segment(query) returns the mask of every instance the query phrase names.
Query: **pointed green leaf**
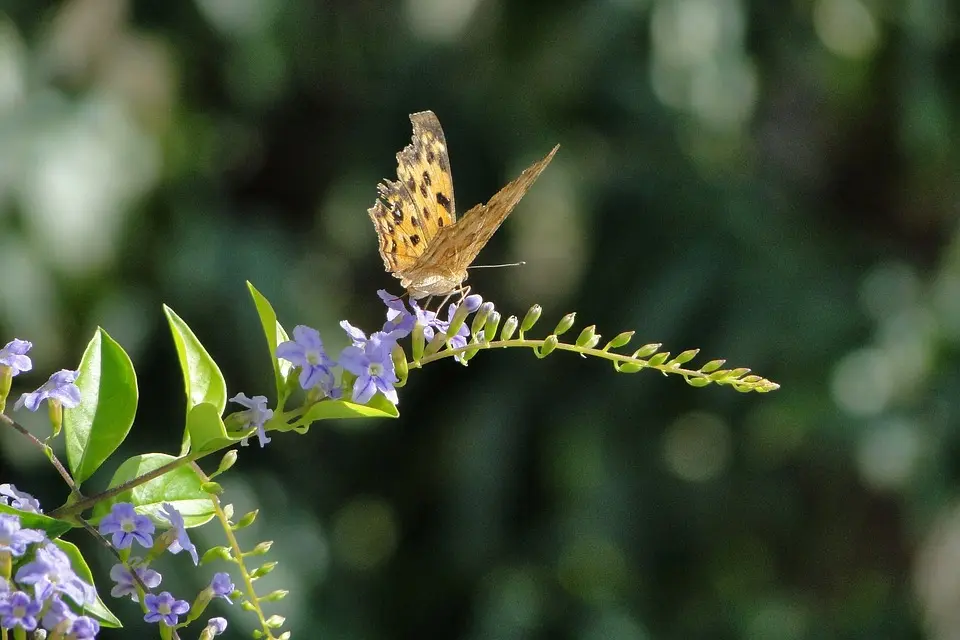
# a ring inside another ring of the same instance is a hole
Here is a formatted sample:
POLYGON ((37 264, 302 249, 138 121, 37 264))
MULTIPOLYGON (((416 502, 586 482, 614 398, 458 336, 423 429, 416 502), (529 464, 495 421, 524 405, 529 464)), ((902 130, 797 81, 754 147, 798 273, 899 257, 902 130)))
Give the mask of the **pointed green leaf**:
POLYGON ((278 344, 289 340, 288 334, 279 322, 275 312, 268 300, 248 281, 247 286, 253 300, 265 334, 273 366, 278 397, 281 397, 286 378, 293 365, 289 361, 277 359, 275 355, 278 344))
MULTIPOLYGON (((175 468, 162 475, 106 501, 97 504, 93 513, 93 520, 98 520, 108 513, 115 502, 131 502, 135 507, 137 512, 147 515, 159 523, 165 521, 160 515, 163 503, 171 503, 183 516, 188 528, 198 526, 207 522, 214 516, 213 506, 208 495, 200 489, 202 481, 188 463, 175 468)), ((164 454, 152 453, 133 457, 127 460, 119 467, 108 487, 116 487, 172 462, 178 458, 164 454)))
MULTIPOLYGON (((69 557, 73 571, 83 580, 91 585, 95 585, 91 571, 77 547, 71 543, 63 540, 55 540, 54 543, 69 557)), ((95 602, 85 604, 83 610, 75 609, 76 613, 90 616, 96 619, 102 627, 121 628, 122 624, 104 603, 98 594, 95 602)), ((73 608, 74 604, 68 597, 65 601, 73 608)))
MULTIPOLYGON (((202 403, 213 404, 221 415, 226 407, 227 394, 225 381, 216 363, 184 321, 171 309, 164 304, 164 310, 173 335, 184 380, 187 403, 187 414, 196 405, 202 403)), ((190 444, 189 433, 185 428, 183 439, 182 453, 187 453, 190 444)))
POLYGON ((8 506, 0 504, 0 513, 5 513, 15 515, 20 519, 21 527, 41 530, 45 532, 48 538, 55 539, 75 527, 68 522, 50 517, 40 514, 18 510, 8 506))
POLYGON ((399 416, 398 409, 380 394, 376 394, 367 405, 361 405, 341 400, 334 401, 330 400, 323 400, 313 405, 301 421, 306 425, 316 421, 332 419, 377 418, 395 418, 399 416))
POLYGON ((80 406, 64 410, 64 430, 68 463, 72 474, 78 485, 90 477, 124 440, 134 422, 138 398, 137 380, 131 360, 119 344, 100 327, 89 343, 81 360, 77 382, 81 395, 80 406))
POLYGON ((230 436, 226 430, 224 423, 216 407, 208 403, 201 403, 191 409, 187 417, 187 430, 190 436, 193 450, 200 453, 212 452, 232 445, 241 440, 241 436, 230 436))

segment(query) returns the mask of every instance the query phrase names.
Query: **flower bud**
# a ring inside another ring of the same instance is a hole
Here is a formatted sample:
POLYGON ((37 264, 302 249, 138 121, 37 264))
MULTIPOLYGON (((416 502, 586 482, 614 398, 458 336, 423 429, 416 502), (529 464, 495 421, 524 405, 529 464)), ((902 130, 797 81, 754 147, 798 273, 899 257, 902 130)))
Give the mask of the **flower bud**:
POLYGON ((561 319, 552 334, 557 336, 561 335, 568 331, 573 325, 575 321, 576 312, 566 314, 561 319))
POLYGON ((396 375, 398 380, 395 386, 402 387, 406 382, 408 375, 408 366, 406 356, 402 347, 398 344, 394 344, 391 354, 391 358, 395 368, 396 375))
POLYGON ((501 314, 494 310, 488 317, 483 330, 484 342, 488 342, 496 338, 496 333, 501 320, 501 314))
POLYGON ((412 358, 414 362, 418 361, 424 356, 425 343, 424 326, 418 322, 414 327, 412 334, 412 358))
POLYGON ((556 335, 550 335, 545 339, 543 344, 537 353, 538 357, 542 358, 545 357, 554 351, 558 345, 559 341, 556 335))
POLYGON ((472 321, 471 328, 471 335, 476 336, 482 328, 483 329, 489 316, 494 310, 494 305, 490 302, 484 302, 479 308, 472 321))
POLYGON ((527 312, 521 324, 520 328, 521 332, 527 332, 532 328, 539 319, 542 312, 542 307, 538 304, 534 304, 527 312))
POLYGON ((511 339, 517 328, 519 323, 518 318, 512 314, 505 322, 499 338, 503 341, 507 341, 511 339))
POLYGON ((446 332, 446 337, 451 338, 458 334, 466 319, 470 312, 466 304, 460 304, 456 309, 453 317, 446 332))

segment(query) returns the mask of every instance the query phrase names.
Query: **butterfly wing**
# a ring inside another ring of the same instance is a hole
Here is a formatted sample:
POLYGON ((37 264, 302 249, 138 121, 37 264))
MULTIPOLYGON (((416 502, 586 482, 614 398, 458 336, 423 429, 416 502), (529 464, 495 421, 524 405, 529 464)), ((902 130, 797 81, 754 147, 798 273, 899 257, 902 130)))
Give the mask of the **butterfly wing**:
POLYGON ((413 128, 412 143, 397 154, 397 181, 385 180, 378 186, 379 198, 368 211, 378 235, 380 253, 387 271, 400 278, 417 263, 442 228, 453 226, 455 219, 455 202, 448 153, 444 134, 437 118, 430 110, 410 115, 413 128))
POLYGON ((542 159, 523 171, 521 175, 504 187, 485 204, 479 204, 471 209, 454 225, 441 228, 423 253, 406 273, 406 277, 415 285, 419 282, 437 281, 440 277, 456 282, 453 289, 466 279, 466 270, 530 187, 550 162, 558 149, 558 145, 542 159))

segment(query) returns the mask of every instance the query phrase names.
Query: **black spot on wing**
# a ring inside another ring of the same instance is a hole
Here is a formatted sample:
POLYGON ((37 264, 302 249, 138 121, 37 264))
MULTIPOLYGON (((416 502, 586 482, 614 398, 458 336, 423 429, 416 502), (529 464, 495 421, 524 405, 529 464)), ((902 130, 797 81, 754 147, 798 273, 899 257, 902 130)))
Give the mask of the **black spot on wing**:
POLYGON ((436 199, 437 203, 444 207, 449 213, 451 210, 451 203, 449 199, 443 194, 438 192, 436 195, 436 199))
POLYGON ((419 244, 420 240, 420 236, 417 234, 412 234, 414 235, 410 236, 410 240, 413 245, 413 246, 417 246, 419 244))

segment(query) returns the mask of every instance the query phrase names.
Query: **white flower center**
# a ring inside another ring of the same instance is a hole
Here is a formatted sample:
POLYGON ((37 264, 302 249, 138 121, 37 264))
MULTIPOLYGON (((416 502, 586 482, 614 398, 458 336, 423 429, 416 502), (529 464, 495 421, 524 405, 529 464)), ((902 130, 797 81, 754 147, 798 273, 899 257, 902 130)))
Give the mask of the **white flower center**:
POLYGON ((384 371, 384 366, 380 363, 371 363, 368 368, 368 372, 370 376, 377 377, 381 376, 384 371))

